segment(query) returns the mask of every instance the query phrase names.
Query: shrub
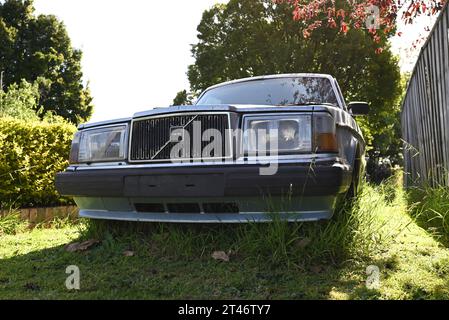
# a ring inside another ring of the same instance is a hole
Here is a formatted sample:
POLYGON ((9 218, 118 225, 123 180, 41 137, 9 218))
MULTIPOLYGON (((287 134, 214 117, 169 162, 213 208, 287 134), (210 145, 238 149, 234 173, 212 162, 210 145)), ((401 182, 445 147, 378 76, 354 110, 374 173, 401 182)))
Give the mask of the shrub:
POLYGON ((70 150, 71 140, 76 129, 74 126, 63 121, 28 121, 6 117, 0 119, 0 203, 2 207, 12 205, 16 207, 23 206, 44 206, 60 204, 67 200, 61 199, 54 186, 54 177, 57 172, 62 171, 68 164, 67 160, 70 150))

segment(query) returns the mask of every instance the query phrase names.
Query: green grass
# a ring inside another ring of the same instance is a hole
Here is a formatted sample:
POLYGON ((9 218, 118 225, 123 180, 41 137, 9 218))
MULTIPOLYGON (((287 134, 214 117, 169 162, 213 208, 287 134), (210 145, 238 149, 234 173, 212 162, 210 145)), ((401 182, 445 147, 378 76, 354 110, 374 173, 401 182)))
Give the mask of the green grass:
POLYGON ((436 239, 447 245, 449 244, 449 187, 439 186, 435 188, 426 187, 422 188, 415 188, 411 189, 408 198, 410 206, 409 210, 411 214, 415 219, 416 222, 431 232, 436 239))
POLYGON ((28 230, 17 229, 16 234, 2 233, 0 237, 0 298, 53 299, 305 299, 449 299, 449 250, 434 238, 432 234, 408 214, 408 198, 395 180, 379 187, 365 186, 362 194, 352 206, 346 205, 330 222, 289 224, 276 219, 270 224, 229 225, 209 226, 157 224, 111 223, 89 221, 72 222, 62 221, 28 230), (65 288, 66 268, 70 265, 77 265, 81 272, 81 291, 70 291, 65 288), (69 253, 63 248, 66 244, 94 238, 101 240, 100 244, 84 252, 69 253), (375 290, 366 288, 366 268, 375 264, 380 270, 380 287, 375 290), (214 251, 224 251, 230 255, 230 262, 215 261, 211 256, 214 251), (125 251, 133 251, 135 256, 124 256, 125 251))

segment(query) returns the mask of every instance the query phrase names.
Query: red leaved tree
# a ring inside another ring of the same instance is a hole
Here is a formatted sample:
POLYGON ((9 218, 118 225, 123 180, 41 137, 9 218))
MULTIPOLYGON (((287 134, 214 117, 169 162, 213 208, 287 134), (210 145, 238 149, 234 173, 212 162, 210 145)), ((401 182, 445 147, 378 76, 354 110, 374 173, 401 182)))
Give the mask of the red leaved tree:
MULTIPOLYGON (((314 30, 322 27, 339 28, 341 33, 347 33, 350 28, 360 29, 365 27, 376 42, 381 43, 381 37, 388 37, 395 34, 397 20, 401 19, 407 24, 413 23, 414 19, 422 15, 434 15, 441 11, 445 4, 446 0, 273 0, 276 2, 286 2, 294 5, 293 18, 303 24, 303 34, 306 38, 310 37, 314 30)), ((378 51, 381 52, 383 48, 379 47, 378 51)), ((396 34, 401 36, 400 32, 396 34)), ((417 39, 418 42, 423 39, 417 39)), ((412 44, 416 47, 416 43, 412 44)))

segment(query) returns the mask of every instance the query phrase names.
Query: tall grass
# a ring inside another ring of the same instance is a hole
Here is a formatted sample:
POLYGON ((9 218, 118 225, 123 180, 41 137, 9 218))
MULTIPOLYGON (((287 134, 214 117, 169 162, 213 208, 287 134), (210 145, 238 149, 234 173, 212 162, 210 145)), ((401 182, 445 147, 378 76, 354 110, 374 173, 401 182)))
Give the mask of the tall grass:
POLYGON ((441 185, 440 186, 432 188, 431 187, 411 188, 408 193, 408 200, 410 208, 409 212, 419 225, 423 227, 433 234, 433 236, 439 239, 446 244, 449 244, 449 188, 441 185))
POLYGON ((258 262, 299 266, 311 263, 337 263, 350 259, 364 258, 371 255, 374 251, 384 248, 395 235, 387 234, 384 227, 387 220, 388 211, 393 210, 400 204, 401 196, 391 195, 399 189, 387 184, 396 183, 391 181, 384 185, 376 186, 364 184, 361 194, 355 199, 343 204, 330 221, 299 223, 288 223, 272 212, 273 222, 264 224, 253 223, 238 225, 196 225, 174 224, 124 223, 89 220, 83 237, 107 239, 109 247, 114 247, 113 243, 115 240, 118 246, 125 241, 135 246, 147 246, 152 250, 169 257, 182 257, 186 259, 194 259, 205 256, 209 257, 213 251, 224 251, 236 259, 251 260, 258 262))
POLYGON ((3 235, 14 235, 18 233, 23 232, 27 227, 27 223, 22 220, 21 220, 19 212, 15 210, 11 209, 8 213, 3 216, 4 217, 0 216, 0 236, 3 235))
POLYGON ((11 206, 9 209, 5 210, 3 216, 0 215, 0 235, 15 235, 19 233, 25 232, 26 230, 39 229, 49 228, 56 229, 61 229, 65 228, 69 226, 77 226, 80 230, 85 229, 85 225, 81 224, 79 219, 74 219, 69 215, 62 217, 55 217, 49 221, 45 221, 37 223, 33 223, 28 221, 21 218, 20 213, 20 209, 16 209, 15 207, 11 206))

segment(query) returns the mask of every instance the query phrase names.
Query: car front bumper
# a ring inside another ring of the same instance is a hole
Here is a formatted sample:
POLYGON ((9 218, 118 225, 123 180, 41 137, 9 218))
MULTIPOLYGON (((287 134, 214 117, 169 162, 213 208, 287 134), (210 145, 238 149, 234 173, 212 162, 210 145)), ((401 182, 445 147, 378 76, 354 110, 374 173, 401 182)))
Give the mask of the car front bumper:
POLYGON ((56 178, 56 188, 63 195, 72 196, 80 209, 80 216, 88 218, 129 221, 196 223, 219 223, 264 222, 273 220, 273 214, 289 221, 313 221, 331 218, 338 198, 348 190, 352 180, 352 168, 337 161, 328 161, 313 163, 279 163, 275 175, 261 175, 261 164, 231 164, 200 166, 173 166, 163 167, 127 166, 111 169, 104 168, 98 169, 93 167, 86 170, 77 169, 58 174, 56 178))

